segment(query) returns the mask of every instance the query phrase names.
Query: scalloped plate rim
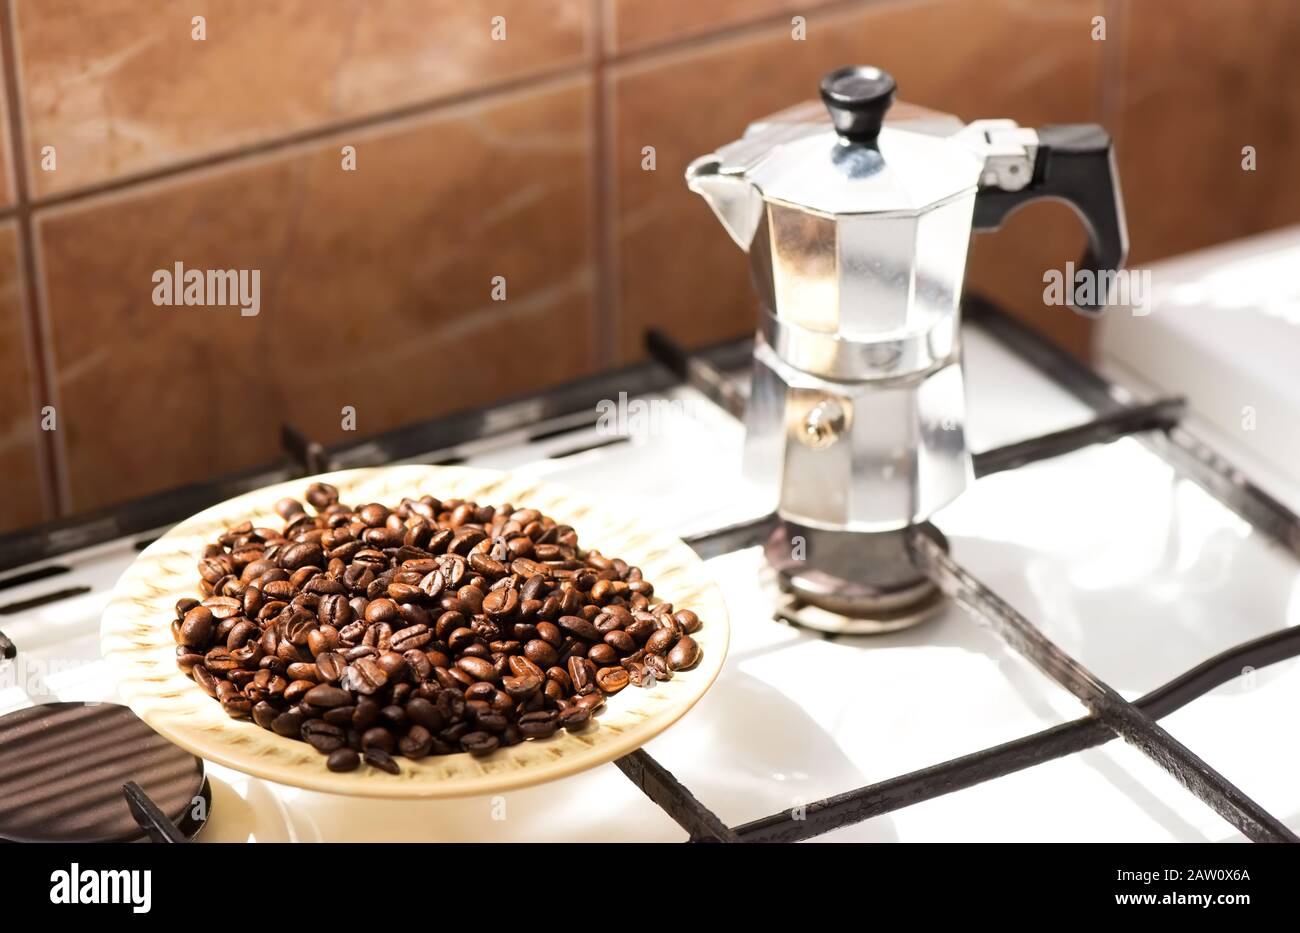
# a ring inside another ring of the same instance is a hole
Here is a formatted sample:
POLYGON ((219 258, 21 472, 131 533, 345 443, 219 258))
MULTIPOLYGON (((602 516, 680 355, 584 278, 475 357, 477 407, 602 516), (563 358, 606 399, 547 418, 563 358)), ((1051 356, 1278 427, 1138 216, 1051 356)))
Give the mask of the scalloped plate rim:
POLYGON ((144 549, 116 583, 100 624, 101 651, 113 669, 123 701, 144 721, 169 740, 204 759, 267 780, 312 791, 384 799, 449 798, 499 793, 567 777, 629 754, 679 721, 706 693, 721 672, 730 640, 726 602, 701 559, 677 537, 640 518, 611 524, 603 498, 543 478, 463 466, 394 465, 336 471, 270 485, 218 503, 177 524, 144 549), (665 572, 652 570, 671 555, 681 564, 666 575, 670 581, 680 577, 697 591, 689 601, 671 598, 682 607, 700 608, 704 624, 697 636, 705 652, 698 666, 648 690, 630 687, 609 698, 595 728, 575 735, 562 731, 545 740, 531 740, 478 759, 466 753, 426 758, 414 763, 401 758, 402 775, 391 776, 367 767, 341 774, 326 770, 323 757, 302 742, 278 736, 247 721, 233 720, 176 667, 172 657, 135 659, 129 655, 175 648, 170 633, 170 604, 181 595, 197 595, 196 552, 183 550, 177 542, 199 535, 196 528, 233 519, 274 515, 270 507, 280 496, 300 494, 313 481, 331 482, 345 490, 378 483, 383 480, 411 485, 404 495, 466 496, 495 505, 515 498, 509 494, 489 499, 499 487, 533 487, 538 497, 516 504, 539 508, 565 522, 569 517, 554 512, 557 501, 596 513, 573 521, 584 545, 620 556, 644 568, 658 595, 673 596, 658 589, 665 572), (155 583, 149 573, 169 558, 186 561, 185 586, 141 595, 141 588, 155 583), (306 761, 285 766, 236 751, 245 740, 306 761), (645 555, 621 545, 603 546, 602 537, 634 534, 646 539, 645 555), (147 683, 175 683, 184 690, 173 702, 150 691, 147 683), (147 645, 132 645, 130 631, 142 622, 152 639, 147 645), (139 599, 170 600, 158 625, 151 621, 159 608, 142 606, 139 599), (191 707, 203 724, 177 727, 175 719, 191 707), (441 778, 431 772, 453 768, 479 772, 441 778), (673 697, 656 696, 656 691, 672 691, 673 697), (223 735, 215 740, 205 735, 211 730, 223 735), (639 701, 627 708, 627 696, 639 701))

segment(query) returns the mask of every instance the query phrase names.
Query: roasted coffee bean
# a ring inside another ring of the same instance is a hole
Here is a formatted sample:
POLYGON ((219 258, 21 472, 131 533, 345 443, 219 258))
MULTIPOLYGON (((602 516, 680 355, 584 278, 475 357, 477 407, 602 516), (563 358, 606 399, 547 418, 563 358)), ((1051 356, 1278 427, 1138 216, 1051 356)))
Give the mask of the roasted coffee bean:
POLYGON ((630 679, 627 671, 621 667, 604 667, 597 671, 595 679, 597 684, 605 693, 610 694, 620 691, 628 685, 630 679))
POLYGON ((519 597, 517 591, 511 586, 507 586, 500 589, 493 590, 484 597, 482 605, 483 612, 494 621, 503 621, 514 615, 519 608, 519 597))
POLYGON ((493 710, 489 707, 486 711, 476 713, 475 720, 480 729, 496 734, 503 732, 510 722, 504 713, 493 710))
POLYGON ((694 634, 701 626, 700 620, 696 614, 690 610, 681 610, 673 614, 674 619, 685 634, 694 634))
POLYGON ((400 629, 392 634, 390 645, 394 651, 401 652, 424 647, 433 639, 434 635, 427 625, 417 624, 400 629))
POLYGON ((565 632, 588 641, 599 641, 602 636, 598 629, 589 621, 579 616, 566 615, 559 618, 558 625, 565 632))
POLYGON ((428 729, 417 724, 411 726, 405 735, 399 740, 399 749, 402 755, 408 758, 415 759, 423 758, 429 754, 432 748, 433 736, 428 729))
POLYGON ((176 649, 177 664, 183 672, 190 676, 197 666, 201 666, 203 661, 203 655, 191 648, 188 648, 182 645, 178 645, 176 649))
POLYGON ((518 677, 534 677, 541 681, 546 676, 543 668, 523 655, 513 654, 508 657, 508 666, 511 673, 518 677))
POLYGON ((528 641, 524 646, 524 654, 530 661, 543 668, 547 668, 554 665, 558 660, 558 654, 554 647, 546 641, 539 638, 528 641))
POLYGON ((600 642, 591 646, 588 651, 587 658, 599 667, 604 667, 616 664, 618 661, 618 655, 614 648, 604 642, 600 642))
POLYGON ((352 727, 355 710, 355 706, 351 705, 346 705, 325 710, 321 717, 325 721, 331 724, 346 729, 352 727))
POLYGON ((317 686, 316 682, 309 680, 294 680, 289 683, 284 690, 283 697, 288 703, 297 703, 301 702, 308 692, 317 686))
POLYGON ((206 664, 197 664, 191 669, 191 674, 196 684, 208 695, 215 698, 217 694, 217 686, 221 682, 215 674, 209 670, 206 664))
POLYGON ((639 644, 644 644, 652 634, 656 631, 653 619, 647 618, 636 619, 624 626, 624 631, 630 636, 639 644))
POLYGON ((463 651, 477 641, 477 636, 472 628, 468 627, 462 627, 452 631, 446 639, 449 649, 454 653, 458 653, 463 651))
POLYGON ((487 535, 480 529, 472 527, 459 527, 448 548, 451 553, 463 556, 469 556, 471 552, 478 543, 486 539, 487 535))
POLYGON ((481 658, 471 656, 461 657, 457 663, 458 667, 476 680, 494 683, 499 679, 496 671, 491 663, 481 658))
POLYGON ((427 681, 432 675, 434 665, 424 651, 413 649, 403 652, 402 656, 413 679, 418 682, 427 681))
POLYGON ((341 593, 333 593, 323 596, 317 610, 317 617, 320 625, 330 625, 340 629, 352 622, 353 615, 350 604, 345 596, 341 593))
POLYGON ((309 662, 294 662, 286 664, 286 673, 291 679, 315 682, 319 681, 319 670, 316 664, 309 662))
POLYGON ((559 727, 559 717, 554 709, 534 712, 528 712, 519 717, 517 724, 523 735, 529 738, 543 738, 554 734, 559 727))
POLYGON ((453 592, 458 590, 466 578, 468 571, 468 566, 465 558, 459 555, 449 553, 440 558, 439 569, 444 576, 445 591, 453 592))
POLYGON ((324 552, 319 543, 314 541, 306 541, 289 545, 279 553, 279 560, 280 566, 289 571, 294 571, 306 566, 324 567, 325 558, 324 552))
POLYGON ((469 565, 471 570, 485 577, 490 581, 505 576, 509 571, 507 567, 499 561, 492 558, 480 552, 476 552, 469 555, 469 565))
POLYGON ((297 500, 290 497, 285 497, 276 502, 274 509, 279 516, 286 521, 294 520, 297 516, 306 513, 303 505, 297 500))
POLYGON ((426 699, 416 697, 408 701, 405 710, 410 721, 425 728, 431 732, 435 733, 446 727, 447 717, 437 706, 426 699))
POLYGON ((362 697, 357 701, 353 715, 353 728, 363 731, 370 728, 378 722, 380 712, 382 708, 378 702, 367 697, 362 697))
POLYGON ((256 669, 263 656, 262 650, 259 642, 255 641, 247 643, 242 647, 230 652, 230 658, 241 668, 248 670, 256 669))
POLYGON ((565 667, 557 665, 550 668, 545 671, 547 679, 557 682, 564 690, 566 695, 573 693, 572 681, 565 667))
POLYGON ((395 581, 388 584, 386 595, 399 604, 422 598, 423 594, 416 585, 395 581))
POLYGON ((656 629, 649 637, 645 644, 645 648, 648 653, 659 654, 666 654, 677 641, 679 636, 675 626, 656 629))
POLYGON ((323 511, 331 505, 339 501, 339 492, 337 488, 329 484, 316 482, 310 485, 306 493, 306 498, 309 504, 319 512, 323 511))
POLYGON ((482 611, 484 595, 483 590, 476 586, 468 584, 457 590, 457 600, 462 612, 475 616, 479 615, 482 611))
POLYGON ((205 655, 204 666, 211 672, 218 675, 224 675, 234 670, 240 666, 239 660, 233 657, 232 652, 223 647, 210 649, 205 655))
POLYGON ((619 630, 621 626, 619 619, 615 616, 607 612, 601 612, 591 620, 596 629, 603 635, 619 630))
POLYGON ((321 680, 331 683, 339 682, 348 664, 342 655, 334 651, 326 651, 316 657, 315 664, 321 680))
POLYGON ((365 620, 371 624, 383 622, 392 623, 399 615, 397 604, 392 599, 382 598, 371 601, 367 606, 365 612, 365 620))
MULTIPOLYGON (((527 575, 519 594, 521 601, 528 602, 539 602, 547 593, 550 585, 547 576, 543 573, 534 572, 527 575)), ((528 539, 515 539, 519 541, 528 539)))
POLYGON ((529 675, 530 676, 505 676, 502 681, 505 692, 517 700, 524 699, 535 694, 542 688, 543 678, 529 675))
POLYGON ((363 657, 350 664, 345 670, 340 682, 344 688, 368 696, 374 694, 388 682, 388 675, 373 657, 363 657))
POLYGON ((292 738, 299 738, 302 726, 305 718, 299 710, 292 708, 276 717, 272 722, 271 729, 279 735, 292 738))
POLYGON ((312 719, 303 723, 301 729, 302 738, 320 753, 328 753, 345 746, 345 734, 344 730, 321 719, 312 719))
MULTIPOLYGON (((445 666, 435 666, 434 671, 434 678, 440 686, 446 689, 452 689, 457 688, 460 684, 459 679, 452 675, 452 668, 445 666)), ((455 670, 463 676, 468 677, 461 672, 456 668, 455 670)))
POLYGON ((209 584, 216 584, 234 571, 233 561, 227 556, 223 555, 206 557, 198 565, 200 575, 203 581, 209 584))
POLYGON ((466 751, 476 755, 486 754, 496 749, 500 745, 498 737, 486 731, 477 731, 464 734, 460 739, 461 747, 466 751))
POLYGON ((212 596, 203 601, 202 606, 208 609, 214 619, 219 621, 232 618, 242 613, 242 600, 228 596, 212 596))
POLYGON ((326 765, 329 770, 335 772, 347 772, 352 771, 359 767, 361 759, 357 752, 350 748, 339 748, 330 753, 327 759, 326 765))
POLYGON ((253 703, 246 697, 236 693, 228 697, 222 698, 220 701, 224 711, 233 718, 249 718, 253 703))
POLYGON ((400 767, 387 750, 376 747, 367 747, 362 756, 365 762, 378 769, 394 775, 401 773, 400 767))
POLYGON ((667 656, 668 667, 672 671, 688 670, 697 664, 701 656, 701 650, 698 644, 690 635, 680 637, 667 656))
POLYGON ((624 631, 620 630, 614 630, 606 633, 604 637, 604 642, 621 654, 629 654, 638 649, 634 639, 624 631))
POLYGON ((645 687, 652 686, 655 682, 656 678, 648 669, 644 663, 638 662, 623 663, 623 666, 629 677, 629 682, 632 686, 645 687))
POLYGON ((673 675, 668 662, 663 656, 657 655, 646 655, 643 660, 647 670, 657 681, 666 681, 672 679, 673 675))
POLYGON ((307 644, 308 653, 315 657, 326 651, 330 650, 338 645, 338 639, 337 630, 329 625, 323 625, 309 632, 307 644))
POLYGON ((537 625, 538 638, 557 649, 563 644, 564 638, 564 634, 558 626, 548 621, 541 621, 537 625))
POLYGON ((209 609, 200 605, 192 606, 185 614, 180 628, 181 644, 188 647, 206 649, 210 644, 215 631, 215 618, 209 609))
POLYGON ((558 714, 559 723, 568 731, 577 731, 587 726, 591 717, 591 710, 586 706, 574 703, 558 714))
POLYGON ((305 701, 315 707, 325 709, 348 705, 352 704, 352 695, 349 691, 327 684, 320 684, 307 691, 304 697, 305 701))
POLYGON ((271 729, 273 720, 281 713, 278 709, 270 703, 264 700, 253 705, 251 713, 254 722, 259 726, 265 729, 271 729))
POLYGON ((378 666, 387 676, 390 683, 395 684, 404 678, 406 673, 406 662, 402 655, 392 650, 381 651, 375 659, 378 666))
POLYGON ((593 685, 596 671, 591 662, 584 658, 578 657, 570 657, 567 667, 567 671, 575 693, 582 693, 593 685))
POLYGON ((288 579, 276 579, 262 583, 262 591, 265 598, 274 601, 286 601, 293 598, 297 594, 297 590, 288 579))
POLYGON ((381 726, 375 726, 365 731, 361 737, 362 748, 376 748, 391 753, 396 750, 396 739, 388 729, 381 726))
POLYGON ((317 628, 318 623, 314 614, 306 609, 291 606, 282 613, 276 624, 280 630, 283 638, 295 646, 306 647, 308 643, 310 633, 317 628))

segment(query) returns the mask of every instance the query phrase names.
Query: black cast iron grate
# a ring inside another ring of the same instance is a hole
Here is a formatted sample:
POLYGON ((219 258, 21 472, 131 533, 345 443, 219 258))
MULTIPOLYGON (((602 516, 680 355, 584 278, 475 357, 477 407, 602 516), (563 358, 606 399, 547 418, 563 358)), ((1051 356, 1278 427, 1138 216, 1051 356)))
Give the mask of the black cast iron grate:
MULTIPOLYGON (((1131 703, 1060 648, 923 534, 913 535, 913 558, 945 593, 1088 707, 1088 716, 976 752, 801 806, 798 819, 785 810, 730 828, 646 751, 639 750, 615 762, 622 772, 697 842, 790 842, 803 840, 1122 738, 1137 747, 1252 841, 1297 841, 1294 833, 1162 728, 1157 721, 1251 668, 1258 669, 1300 655, 1300 627, 1285 628, 1222 652, 1131 703)), ((1048 377, 1088 405, 1096 416, 1085 424, 975 455, 975 474, 980 477, 1129 436, 1135 437, 1299 559, 1300 519, 1180 426, 1186 405, 1177 397, 1132 405, 1120 389, 986 302, 973 298, 965 301, 965 314, 1048 377)), ((284 445, 305 472, 389 462, 411 456, 418 450, 443 449, 510 428, 580 411, 593 391, 605 392, 612 377, 638 391, 654 391, 672 384, 641 366, 593 381, 576 382, 547 394, 404 429, 334 452, 286 427, 284 445)), ((243 489, 289 477, 283 469, 268 468, 205 487, 193 487, 61 527, 0 539, 0 566, 53 554, 183 518, 194 503, 210 504, 243 489)), ((661 364, 733 416, 741 416, 745 401, 715 363, 740 361, 748 354, 736 344, 710 354, 688 354, 662 334, 651 332, 646 346, 661 364)), ((687 542, 705 559, 762 543, 775 524, 775 515, 687 537, 687 542)), ((185 838, 136 784, 123 789, 137 820, 155 842, 180 842, 185 838)), ((0 644, 12 658, 13 646, 0 636, 0 644)))
MULTIPOLYGON (((1289 628, 1230 648, 1132 703, 1055 644, 1032 623, 956 563, 933 538, 917 530, 910 539, 914 560, 948 596, 1003 638, 1007 644, 1083 702, 1092 715, 1014 741, 802 806, 798 820, 785 810, 731 829, 645 752, 639 751, 618 763, 622 770, 689 833, 692 841, 799 841, 1104 743, 1118 736, 1134 745, 1252 841, 1300 842, 1292 831, 1160 726, 1157 720, 1241 673, 1300 655, 1300 628, 1289 628)), ((1156 437, 1141 438, 1228 506, 1294 554, 1300 557, 1300 520, 1179 426, 1186 405, 1182 399, 1167 398, 1140 405, 1127 404, 1120 391, 1071 357, 987 303, 972 298, 964 311, 1035 367, 1091 407, 1096 416, 1086 424, 978 454, 973 465, 979 477, 1143 432, 1156 432, 1156 437)), ((703 360, 690 357, 660 333, 646 339, 649 351, 724 410, 739 416, 743 407, 732 394, 717 391, 726 381, 703 360)), ((774 516, 686 539, 704 557, 762 543, 775 523, 774 516)))

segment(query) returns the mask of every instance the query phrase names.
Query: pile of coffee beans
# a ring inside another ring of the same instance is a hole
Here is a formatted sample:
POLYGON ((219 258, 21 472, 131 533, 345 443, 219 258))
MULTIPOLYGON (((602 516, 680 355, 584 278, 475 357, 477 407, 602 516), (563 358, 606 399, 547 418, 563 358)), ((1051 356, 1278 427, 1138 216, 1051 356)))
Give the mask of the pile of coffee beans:
POLYGON ((247 718, 280 735, 304 741, 327 756, 330 770, 351 771, 363 761, 390 774, 400 771, 394 758, 465 752, 484 755, 501 746, 586 727, 607 697, 631 685, 649 687, 699 663, 701 650, 692 635, 701 625, 695 613, 653 600, 654 589, 637 567, 578 546, 577 533, 534 509, 433 498, 404 499, 394 509, 375 502, 354 508, 340 504, 337 488, 316 482, 306 492, 309 509, 293 498, 276 503, 284 529, 236 525, 206 548, 199 566, 201 599, 179 600, 172 629, 179 667, 234 718, 247 718))

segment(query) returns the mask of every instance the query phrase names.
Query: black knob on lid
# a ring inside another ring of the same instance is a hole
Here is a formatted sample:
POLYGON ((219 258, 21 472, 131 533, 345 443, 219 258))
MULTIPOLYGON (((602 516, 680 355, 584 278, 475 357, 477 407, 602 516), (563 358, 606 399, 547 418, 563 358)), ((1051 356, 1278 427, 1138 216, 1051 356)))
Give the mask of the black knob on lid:
POLYGON ((893 101, 896 85, 891 75, 881 69, 870 66, 847 66, 832 71, 823 78, 820 87, 821 96, 829 111, 835 129, 842 137, 855 142, 867 143, 874 142, 879 133, 886 113, 893 101))

